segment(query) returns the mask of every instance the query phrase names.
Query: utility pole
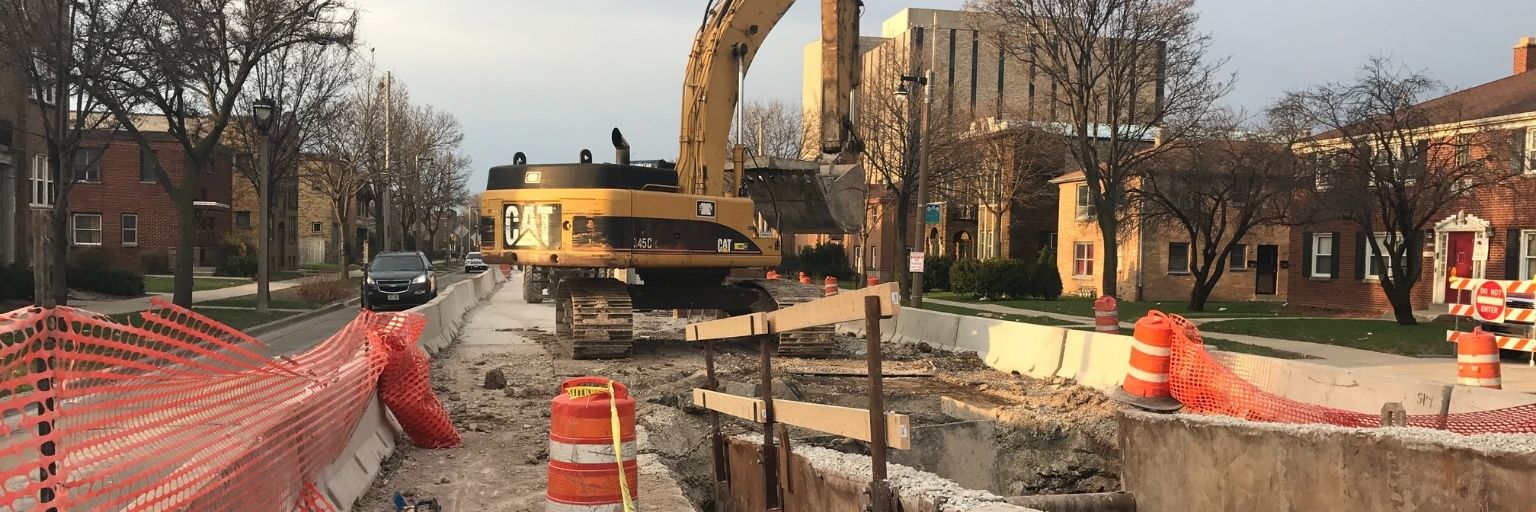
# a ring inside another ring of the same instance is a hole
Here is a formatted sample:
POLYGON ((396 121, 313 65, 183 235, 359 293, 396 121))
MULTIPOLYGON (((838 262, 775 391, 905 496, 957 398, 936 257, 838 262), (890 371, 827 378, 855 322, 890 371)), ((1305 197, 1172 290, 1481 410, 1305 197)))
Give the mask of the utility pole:
POLYGON ((393 108, 392 95, 392 72, 386 72, 384 98, 385 106, 384 161, 385 159, 383 189, 381 195, 382 211, 379 224, 381 236, 381 251, 391 251, 391 243, 390 220, 391 215, 392 161, 391 151, 392 129, 392 112, 393 108))

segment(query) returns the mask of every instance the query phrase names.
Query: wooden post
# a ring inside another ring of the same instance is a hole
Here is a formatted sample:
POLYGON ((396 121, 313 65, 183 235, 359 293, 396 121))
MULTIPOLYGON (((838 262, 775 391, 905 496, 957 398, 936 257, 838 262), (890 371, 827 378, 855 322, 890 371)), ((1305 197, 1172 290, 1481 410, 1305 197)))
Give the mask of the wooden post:
POLYGON ((772 395, 772 335, 760 335, 761 373, 761 391, 763 406, 763 442, 761 448, 761 464, 764 476, 765 508, 769 510, 781 510, 780 500, 777 455, 775 448, 774 430, 775 422, 772 395))
MULTIPOLYGON (((713 463, 713 471, 715 508, 717 512, 724 512, 730 495, 729 490, 730 486, 726 456, 725 441, 720 428, 720 417, 718 411, 710 410, 711 438, 711 459, 713 463)), ((715 370, 715 346, 713 340, 705 340, 706 374, 706 389, 713 391, 718 391, 718 383, 715 370)))
POLYGON ((869 379, 869 397, 870 447, 872 467, 872 480, 870 486, 870 495, 873 512, 892 512, 891 495, 887 482, 886 451, 887 446, 886 417, 883 402, 883 390, 880 323, 881 311, 880 297, 867 295, 864 299, 867 343, 867 356, 869 379))

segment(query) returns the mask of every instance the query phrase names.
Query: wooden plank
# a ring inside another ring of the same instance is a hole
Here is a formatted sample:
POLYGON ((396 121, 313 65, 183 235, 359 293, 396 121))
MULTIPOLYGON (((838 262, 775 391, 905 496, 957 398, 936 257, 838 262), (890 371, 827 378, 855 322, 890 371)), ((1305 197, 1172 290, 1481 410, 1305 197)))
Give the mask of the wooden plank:
MULTIPOLYGON (((868 410, 777 399, 773 401, 775 421, 824 433, 870 442, 869 414, 868 410)), ((910 449, 910 418, 905 415, 887 413, 887 447, 905 450, 910 449)))
POLYGON ((758 312, 745 315, 689 324, 685 326, 685 341, 715 340, 760 334, 768 334, 768 319, 766 313, 758 312))
POLYGON ((899 302, 893 303, 892 299, 898 299, 899 288, 897 283, 892 282, 856 290, 842 290, 838 295, 796 305, 768 313, 768 320, 771 334, 811 327, 865 319, 864 297, 873 295, 880 298, 881 318, 890 318, 899 314, 899 302))
POLYGON ((864 297, 873 295, 880 298, 881 316, 888 319, 899 314, 898 284, 893 282, 857 290, 845 290, 834 296, 799 304, 776 311, 746 315, 690 324, 685 327, 685 340, 694 341, 722 339, 764 334, 775 334, 805 328, 864 319, 864 297))
POLYGON ((764 408, 762 400, 695 388, 693 392, 693 405, 750 421, 762 423, 764 419, 764 408))

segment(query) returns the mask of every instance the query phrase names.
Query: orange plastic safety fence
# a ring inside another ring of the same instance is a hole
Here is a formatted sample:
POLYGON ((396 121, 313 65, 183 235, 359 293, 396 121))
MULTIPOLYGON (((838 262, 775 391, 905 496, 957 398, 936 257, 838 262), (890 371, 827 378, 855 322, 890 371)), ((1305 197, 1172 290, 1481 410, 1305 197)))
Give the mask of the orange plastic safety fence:
POLYGON ((345 447, 391 355, 381 337, 415 340, 424 323, 420 315, 363 313, 324 342, 293 357, 268 358, 264 343, 201 315, 156 299, 151 309, 125 324, 75 308, 23 309, 0 315, 0 480, 4 485, 0 510, 330 510, 330 504, 313 485, 321 472, 345 447))
MULTIPOLYGON (((1174 323, 1170 378, 1171 394, 1190 412, 1227 415, 1254 421, 1286 423, 1316 423, 1352 427, 1372 427, 1381 425, 1380 415, 1355 412, 1296 401, 1263 390, 1252 382, 1264 382, 1274 368, 1257 359, 1242 359, 1230 366, 1222 364, 1206 351, 1199 330, 1185 318, 1168 314, 1174 323)), ((1448 430, 1463 434, 1504 433, 1536 433, 1536 404, 1495 410, 1452 414, 1443 417, 1436 415, 1408 416, 1409 426, 1448 430)))

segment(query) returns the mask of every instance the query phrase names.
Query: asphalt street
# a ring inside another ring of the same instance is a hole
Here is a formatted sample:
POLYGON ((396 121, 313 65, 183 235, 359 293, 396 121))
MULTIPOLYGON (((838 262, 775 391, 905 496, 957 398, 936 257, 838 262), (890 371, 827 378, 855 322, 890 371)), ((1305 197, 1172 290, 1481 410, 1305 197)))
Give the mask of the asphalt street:
MULTIPOLYGON (((343 308, 329 313, 294 323, 256 337, 269 344, 265 354, 272 357, 297 353, 312 347, 331 336, 357 316, 358 310, 354 308, 343 308)), ((438 275, 438 286, 440 291, 475 274, 464 273, 463 268, 443 273, 438 275)))

